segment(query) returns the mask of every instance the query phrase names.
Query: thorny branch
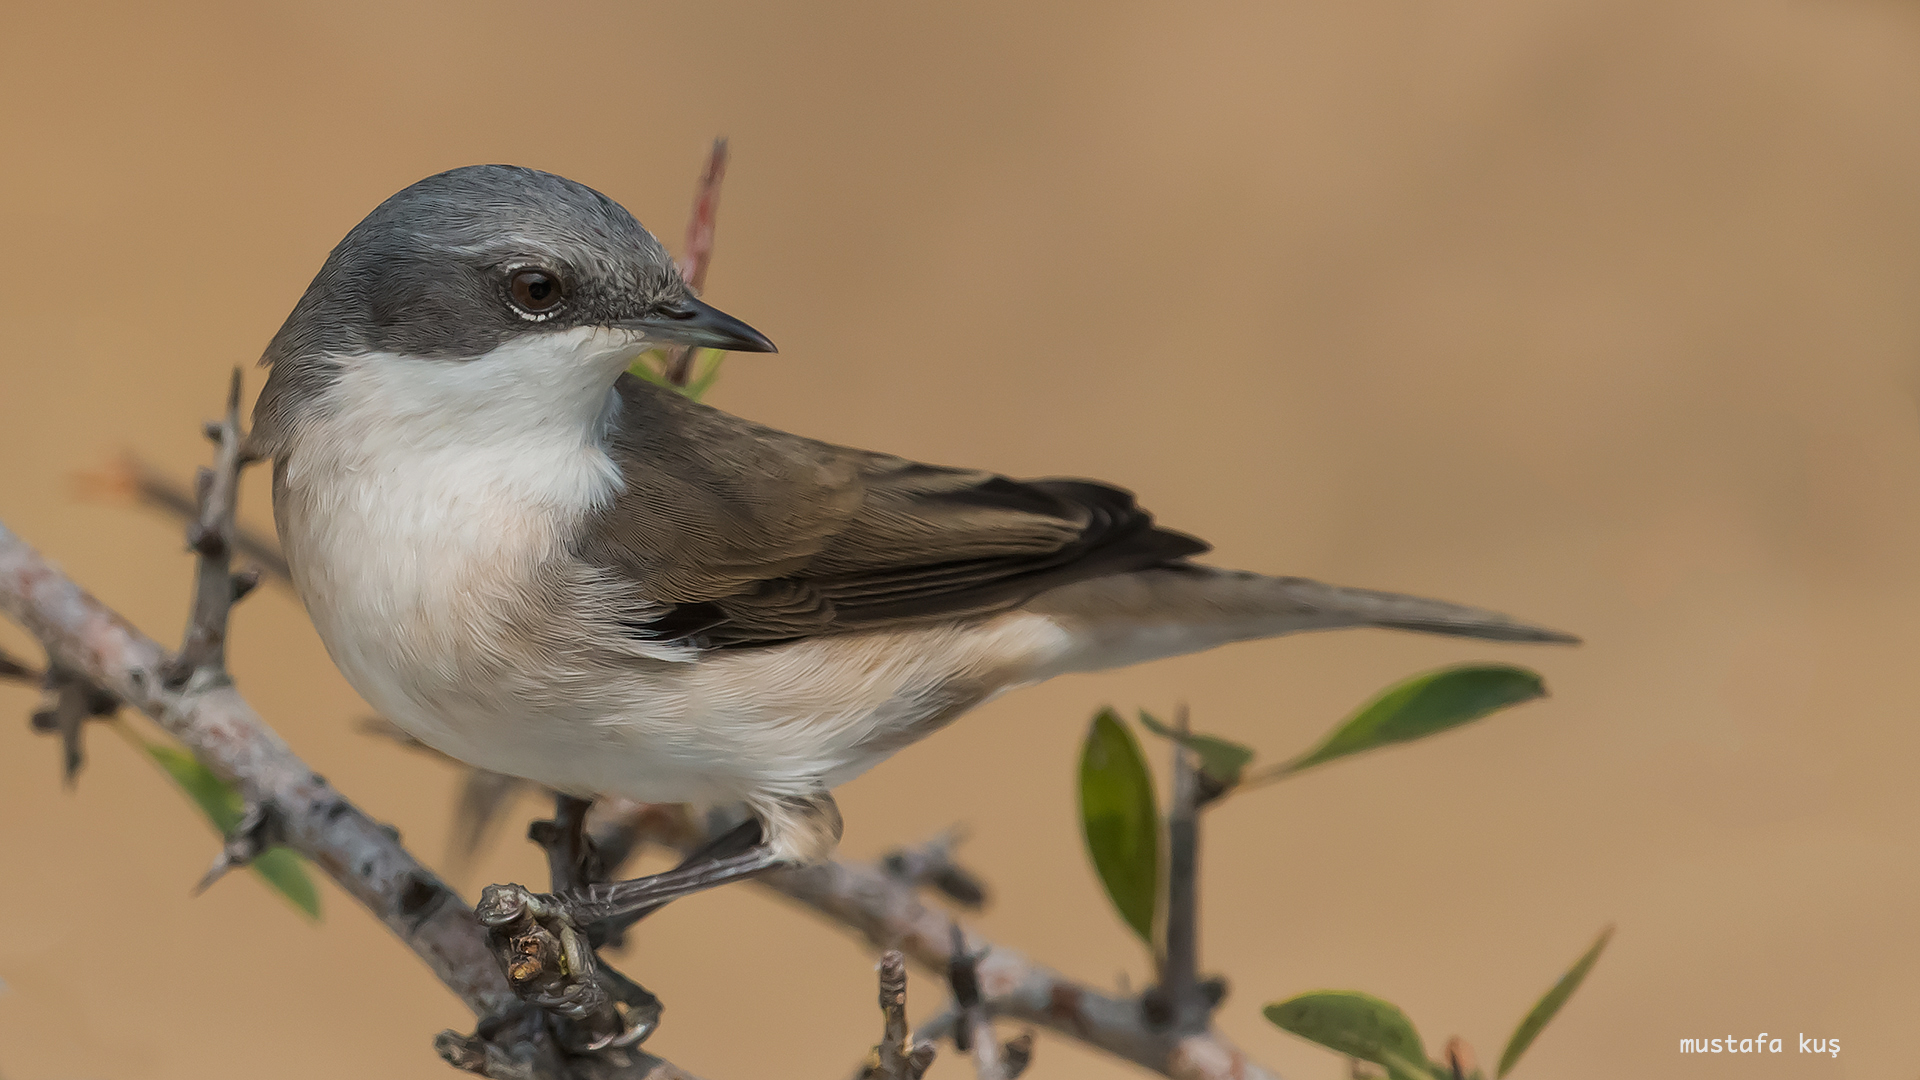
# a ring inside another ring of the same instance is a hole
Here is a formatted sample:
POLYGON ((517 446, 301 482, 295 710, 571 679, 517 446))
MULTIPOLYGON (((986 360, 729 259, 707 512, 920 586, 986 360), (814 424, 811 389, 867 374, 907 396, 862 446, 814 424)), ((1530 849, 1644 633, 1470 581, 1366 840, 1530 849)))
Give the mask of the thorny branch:
MULTIPOLYGON (((970 944, 987 1014, 1029 1021, 1167 1076, 1211 1080, 1260 1080, 1274 1076, 1213 1030, 1179 1039, 1149 1021, 1146 1000, 1101 994, 1007 949, 962 932, 970 944)), ((811 869, 771 872, 754 883, 796 900, 881 947, 904 947, 915 962, 945 973, 952 960, 951 919, 919 898, 915 886, 930 886, 967 905, 969 888, 950 888, 953 882, 968 882, 983 895, 978 879, 951 859, 959 835, 948 831, 927 844, 890 851, 877 868, 840 861, 811 869)), ((643 841, 684 849, 698 845, 704 834, 673 807, 604 798, 592 839, 611 870, 643 841)), ((485 1041, 446 1033, 442 1047, 452 1062, 464 1052, 468 1060, 489 1068, 485 1041), (446 1040, 471 1041, 477 1049, 446 1040)), ((385 721, 370 720, 364 726, 410 746, 418 746, 385 721)), ((951 1033, 949 1016, 922 1030, 924 1039, 951 1033)), ((474 925, 474 945, 487 947, 474 925)), ((307 852, 297 839, 281 841, 307 852)))
MULTIPOLYGON (((1143 998, 1113 996, 1074 981, 1018 953, 959 927, 966 952, 973 955, 984 1008, 990 1015, 1032 1023, 1165 1076, 1187 1080, 1275 1080, 1275 1074, 1253 1061, 1216 1029, 1183 1034, 1151 1019, 1143 998)), ((771 871, 751 883, 778 893, 859 934, 878 949, 897 949, 926 969, 945 974, 955 955, 955 923, 950 914, 923 901, 915 887, 877 866, 836 859, 816 866, 771 871)), ((660 813, 659 806, 609 798, 599 804, 593 840, 612 868, 618 863, 609 853, 652 841, 684 850, 699 843, 704 834, 660 813)), ((921 1028, 920 1039, 950 1037, 955 1017, 951 1011, 921 1028)))
MULTIPOLYGON (((979 956, 977 968, 985 1008, 993 1015, 1037 1024, 1166 1076, 1190 1080, 1272 1080, 1274 1074, 1255 1063, 1216 1030, 1181 1035, 1150 1023, 1140 998, 1114 997, 1073 981, 1011 949, 995 945, 963 929, 968 951, 979 956)), ((871 866, 839 861, 771 873, 756 881, 864 935, 874 946, 899 948, 924 967, 943 972, 951 959, 951 919, 946 913, 927 906, 913 891, 871 866)), ((922 1028, 921 1037, 936 1038, 947 1032, 922 1028)))
POLYGON ((196 514, 187 531, 189 547, 198 555, 193 602, 182 651, 165 664, 161 672, 168 687, 179 688, 198 675, 209 680, 226 680, 225 646, 230 606, 258 583, 258 572, 238 576, 231 571, 240 472, 251 462, 239 416, 242 375, 237 366, 231 374, 225 412, 221 421, 207 425, 206 433, 216 446, 215 465, 199 472, 196 485, 196 514))

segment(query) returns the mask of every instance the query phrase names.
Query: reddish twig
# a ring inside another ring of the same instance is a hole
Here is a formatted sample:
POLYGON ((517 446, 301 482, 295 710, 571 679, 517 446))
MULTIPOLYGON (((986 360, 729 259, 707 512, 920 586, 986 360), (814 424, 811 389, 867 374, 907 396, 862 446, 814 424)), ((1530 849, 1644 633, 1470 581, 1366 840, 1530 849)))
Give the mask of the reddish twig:
MULTIPOLYGON (((715 240, 718 201, 728 159, 728 145, 725 137, 715 138, 698 186, 686 236, 685 254, 678 262, 681 275, 696 296, 703 291, 715 240)), ((674 346, 668 351, 663 370, 664 377, 675 386, 686 387, 692 376, 692 363, 696 350, 689 346, 674 346)))

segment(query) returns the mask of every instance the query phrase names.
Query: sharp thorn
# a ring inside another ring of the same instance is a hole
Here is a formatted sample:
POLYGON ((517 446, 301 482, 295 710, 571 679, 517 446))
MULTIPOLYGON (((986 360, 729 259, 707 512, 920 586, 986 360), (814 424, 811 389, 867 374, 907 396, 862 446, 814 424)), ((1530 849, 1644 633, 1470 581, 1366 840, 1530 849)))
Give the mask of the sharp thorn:
POLYGON ((223 849, 215 858, 212 864, 206 872, 190 890, 190 896, 197 897, 202 894, 229 871, 242 864, 230 859, 227 851, 223 849))

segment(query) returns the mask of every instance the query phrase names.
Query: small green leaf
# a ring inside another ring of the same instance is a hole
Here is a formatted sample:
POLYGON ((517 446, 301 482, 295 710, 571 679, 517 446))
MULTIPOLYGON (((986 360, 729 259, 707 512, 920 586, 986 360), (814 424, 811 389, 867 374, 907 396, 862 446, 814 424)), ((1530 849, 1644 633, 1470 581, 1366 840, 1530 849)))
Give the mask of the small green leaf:
POLYGON ((270 887, 279 892, 311 919, 317 920, 321 917, 320 900, 317 889, 307 872, 303 859, 292 849, 282 846, 275 846, 262 853, 251 865, 251 869, 263 879, 270 887))
POLYGON ((187 752, 175 747, 152 743, 144 743, 145 750, 193 800, 223 836, 230 832, 240 821, 244 813, 244 803, 239 794, 187 752))
MULTIPOLYGON (((147 752, 193 800, 223 837, 237 826, 244 814, 244 802, 239 793, 184 750, 171 746, 148 742, 133 736, 147 752)), ((297 853, 285 847, 273 847, 251 863, 252 870, 309 917, 320 918, 320 903, 318 893, 297 853)))
POLYGON ((687 386, 681 391, 689 398, 695 401, 700 401, 718 379, 722 364, 727 354, 724 350, 701 348, 697 354, 695 366, 697 373, 687 386))
POLYGON ((687 386, 676 385, 666 377, 667 354, 660 350, 650 350, 639 355, 629 367, 629 373, 645 381, 670 388, 695 401, 701 400, 717 381, 722 363, 727 354, 724 350, 701 348, 695 354, 691 370, 695 372, 687 386))
POLYGON ((1581 984, 1610 940, 1614 928, 1610 926, 1603 930, 1583 956, 1543 996, 1517 1027, 1502 1054, 1496 1074, 1496 1078, 1504 1078, 1513 1066, 1581 984))
POLYGON ((1143 726, 1156 735, 1179 742, 1197 755, 1203 772, 1223 787, 1230 787, 1238 783, 1245 768, 1254 758, 1255 752, 1249 747, 1213 736, 1191 733, 1183 735, 1143 710, 1139 714, 1143 726))
POLYGON ((1343 1054, 1386 1066, 1395 1080, 1432 1080, 1432 1074, 1423 1064, 1427 1059, 1420 1038, 1406 1014, 1391 1003, 1357 991, 1320 991, 1303 994, 1288 1000, 1267 1005, 1263 1012, 1269 1021, 1282 1029, 1343 1054))
POLYGON ((1434 671, 1408 679, 1375 698, 1329 735, 1317 748, 1278 769, 1282 776, 1349 755, 1387 745, 1424 738, 1480 718, 1498 710, 1546 695, 1543 679, 1534 671, 1506 665, 1466 665, 1434 671))
POLYGON ((1135 738, 1111 709, 1104 709, 1093 720, 1083 747, 1079 779, 1082 826, 1089 854, 1107 892, 1122 917, 1147 944, 1152 945, 1159 870, 1159 818, 1152 780, 1135 738))

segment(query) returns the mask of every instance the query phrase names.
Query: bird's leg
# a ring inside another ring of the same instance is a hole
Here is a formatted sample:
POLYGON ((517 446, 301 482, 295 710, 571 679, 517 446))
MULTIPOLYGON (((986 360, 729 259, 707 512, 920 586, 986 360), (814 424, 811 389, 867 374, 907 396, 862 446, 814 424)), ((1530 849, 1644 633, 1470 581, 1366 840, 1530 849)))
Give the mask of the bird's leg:
MULTIPOLYGON (((590 925, 573 917, 554 894, 536 894, 516 885, 488 886, 476 911, 514 989, 524 1001, 552 1015, 557 1022, 555 1032, 562 1045, 575 1053, 638 1044, 658 1026, 662 1008, 658 997, 601 961, 595 951, 604 938, 589 934, 590 925)), ((554 893, 565 895, 595 886, 605 877, 601 860, 584 832, 590 801, 559 794, 553 820, 532 822, 528 837, 542 846, 548 857, 554 893)))
POLYGON ((528 832, 529 839, 542 847, 548 858, 552 890, 557 893, 574 891, 605 880, 606 874, 601 860, 586 833, 585 822, 592 801, 557 793, 553 820, 531 822, 528 832))
POLYGON ((770 846, 756 844, 746 850, 720 856, 687 860, 674 869, 628 881, 591 885, 586 888, 552 896, 549 900, 578 925, 616 928, 633 923, 671 900, 725 884, 749 878, 781 865, 785 862, 770 846))
MULTIPOLYGON (((710 839, 684 857, 672 872, 700 866, 721 859, 751 852, 761 847, 762 828, 758 818, 748 817, 744 822, 710 839)), ((630 909, 590 925, 590 934, 596 946, 618 939, 625 930, 661 907, 673 896, 630 909)), ((636 879, 645 882, 651 878, 636 879)))
POLYGON ((493 926, 515 921, 523 910, 535 910, 543 921, 562 917, 570 927, 581 928, 595 948, 673 899, 756 875, 786 862, 762 838, 762 825, 755 817, 706 842, 669 871, 614 883, 590 883, 574 889, 558 889, 548 894, 534 894, 517 885, 487 886, 476 910, 484 924, 493 926))
POLYGON ((779 866, 825 859, 841 835, 841 816, 831 794, 821 789, 810 794, 779 797, 749 803, 752 818, 703 845, 672 870, 633 880, 593 886, 551 897, 581 925, 594 927, 597 933, 614 933, 675 898, 754 876, 779 866))

